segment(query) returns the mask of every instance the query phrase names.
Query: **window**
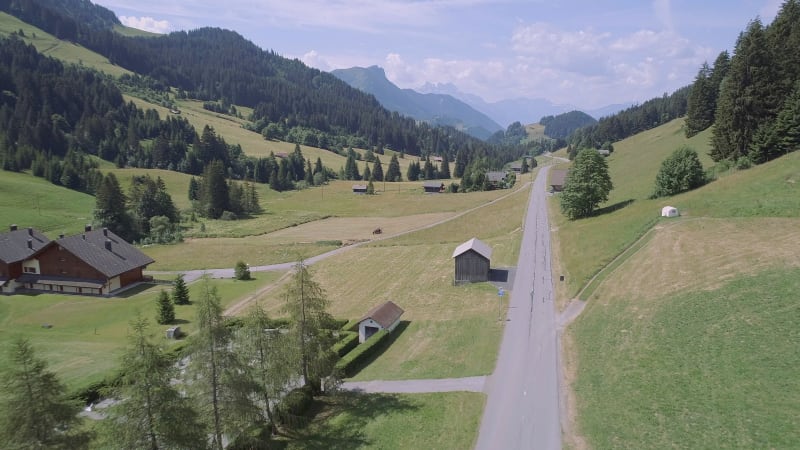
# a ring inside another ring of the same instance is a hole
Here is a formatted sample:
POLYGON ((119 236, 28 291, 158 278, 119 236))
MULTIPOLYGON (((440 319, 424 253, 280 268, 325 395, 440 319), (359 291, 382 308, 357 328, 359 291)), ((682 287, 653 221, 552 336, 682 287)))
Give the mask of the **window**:
POLYGON ((37 273, 36 268, 34 267, 24 267, 24 272, 27 273, 37 273))

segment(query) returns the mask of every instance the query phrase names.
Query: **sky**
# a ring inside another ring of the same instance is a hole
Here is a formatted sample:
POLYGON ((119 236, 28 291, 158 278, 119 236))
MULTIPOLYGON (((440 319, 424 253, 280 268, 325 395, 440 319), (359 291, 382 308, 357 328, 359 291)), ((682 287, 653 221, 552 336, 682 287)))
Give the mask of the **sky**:
POLYGON ((98 4, 113 10, 125 25, 161 33, 211 26, 234 30, 260 47, 303 62, 321 70, 378 65, 384 68, 390 81, 403 88, 418 88, 425 84, 451 83, 463 92, 476 95, 490 102, 517 98, 546 99, 555 103, 589 109, 629 102, 640 103, 691 83, 703 61, 711 63, 722 50, 732 51, 739 33, 757 16, 768 25, 781 7, 782 0, 549 0, 224 0, 137 0, 97 0, 98 4))

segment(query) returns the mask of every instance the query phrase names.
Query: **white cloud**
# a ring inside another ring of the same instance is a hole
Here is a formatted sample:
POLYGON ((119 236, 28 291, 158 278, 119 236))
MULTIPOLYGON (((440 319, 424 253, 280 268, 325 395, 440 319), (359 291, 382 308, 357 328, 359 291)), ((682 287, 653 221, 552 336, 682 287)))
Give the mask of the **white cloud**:
POLYGON ((306 53, 299 59, 305 64, 310 67, 313 67, 323 71, 328 71, 333 70, 331 66, 326 59, 325 59, 314 50, 311 50, 306 53))
POLYGON ((670 0, 654 0, 653 6, 656 16, 666 30, 670 31, 674 31, 670 0))
POLYGON ((120 16, 119 18, 122 23, 126 26, 155 33, 164 34, 169 32, 172 28, 170 24, 167 20, 157 20, 151 17, 120 16))

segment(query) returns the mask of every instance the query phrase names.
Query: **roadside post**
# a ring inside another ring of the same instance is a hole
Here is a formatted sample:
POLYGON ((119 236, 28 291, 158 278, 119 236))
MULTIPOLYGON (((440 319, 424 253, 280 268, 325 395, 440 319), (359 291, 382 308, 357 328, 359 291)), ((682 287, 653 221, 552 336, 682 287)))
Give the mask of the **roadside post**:
POLYGON ((499 288, 497 294, 499 299, 498 304, 498 321, 502 321, 502 307, 503 299, 505 292, 503 288, 501 288, 503 287, 499 288))

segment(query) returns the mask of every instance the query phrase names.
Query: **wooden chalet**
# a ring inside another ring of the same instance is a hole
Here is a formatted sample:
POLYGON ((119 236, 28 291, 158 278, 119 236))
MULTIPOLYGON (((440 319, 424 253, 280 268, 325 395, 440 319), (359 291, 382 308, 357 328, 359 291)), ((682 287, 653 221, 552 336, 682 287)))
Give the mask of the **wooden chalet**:
POLYGON ((22 273, 13 279, 14 284, 8 292, 10 293, 19 288, 30 290, 91 295, 110 295, 132 284, 145 280, 143 270, 154 260, 106 228, 94 231, 91 226, 87 226, 82 234, 66 237, 62 236, 53 241, 49 241, 25 257, 21 262, 22 273))
POLYGON ((394 330, 400 322, 400 318, 405 311, 390 300, 371 309, 367 314, 363 316, 359 322, 359 342, 362 343, 379 331, 385 329, 390 332, 394 330))
POLYGON ((486 173, 486 180, 488 184, 491 188, 502 188, 506 178, 507 173, 503 171, 490 171, 486 173))
POLYGON ((13 293, 18 286, 17 280, 23 273, 23 262, 27 259, 50 243, 50 239, 41 233, 32 228, 22 229, 18 229, 17 225, 11 225, 9 232, 0 234, 0 293, 13 293))
POLYGON ((367 193, 368 185, 353 185, 352 188, 353 193, 360 194, 365 194, 367 193))
POLYGON ((455 260, 455 269, 454 284, 489 281, 490 259, 492 254, 492 250, 490 246, 476 238, 473 238, 468 241, 458 246, 454 251, 452 256, 455 260))

